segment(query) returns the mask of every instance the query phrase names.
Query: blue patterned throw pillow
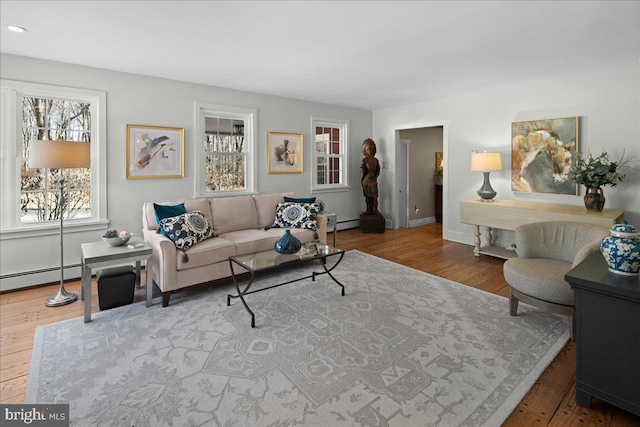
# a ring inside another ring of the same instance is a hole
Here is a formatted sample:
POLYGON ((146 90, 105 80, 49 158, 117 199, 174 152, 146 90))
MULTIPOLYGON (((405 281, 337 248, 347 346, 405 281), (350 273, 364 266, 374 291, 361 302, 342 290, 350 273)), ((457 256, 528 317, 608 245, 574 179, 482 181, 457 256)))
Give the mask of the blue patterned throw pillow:
POLYGON ((306 203, 284 202, 278 204, 276 214, 275 220, 272 226, 274 228, 299 228, 315 230, 317 225, 316 218, 321 207, 316 203, 306 203))
POLYGON ((209 238, 217 236, 208 221, 200 211, 192 211, 178 216, 166 218, 160 221, 161 226, 167 237, 173 241, 177 249, 185 252, 183 256, 183 262, 188 262, 187 250, 194 245, 209 238))

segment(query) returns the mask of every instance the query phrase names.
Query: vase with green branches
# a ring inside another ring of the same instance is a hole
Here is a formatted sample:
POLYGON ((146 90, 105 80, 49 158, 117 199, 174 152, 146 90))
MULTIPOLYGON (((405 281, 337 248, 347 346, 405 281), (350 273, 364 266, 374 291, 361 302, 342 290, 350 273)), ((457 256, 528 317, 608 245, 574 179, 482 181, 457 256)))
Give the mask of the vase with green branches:
POLYGON ((577 183, 586 186, 587 192, 584 197, 586 209, 600 212, 604 207, 605 199, 602 187, 607 186, 614 187, 623 180, 625 176, 620 172, 620 168, 626 165, 631 159, 623 154, 619 161, 610 161, 607 151, 603 151, 599 156, 595 157, 589 152, 585 159, 577 150, 572 156, 568 177, 577 183))

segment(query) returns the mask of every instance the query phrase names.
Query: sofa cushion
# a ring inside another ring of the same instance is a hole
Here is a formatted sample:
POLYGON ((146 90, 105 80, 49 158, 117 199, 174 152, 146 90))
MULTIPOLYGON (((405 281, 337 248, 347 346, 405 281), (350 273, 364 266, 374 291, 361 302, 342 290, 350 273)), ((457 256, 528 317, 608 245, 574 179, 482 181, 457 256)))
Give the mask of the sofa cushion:
MULTIPOLYGON (((161 226, 165 232, 167 237, 173 241, 177 249, 186 252, 189 248, 198 243, 216 235, 208 220, 204 217, 200 211, 189 212, 175 217, 166 218, 161 221, 161 226)), ((184 257, 186 263, 189 257, 184 257)))
POLYGON ((273 223, 275 217, 278 204, 284 201, 284 197, 295 197, 295 193, 286 193, 282 194, 259 194, 254 196, 254 200, 258 217, 258 228, 262 228, 262 229, 270 227, 273 223))
MULTIPOLYGON (((313 241, 317 239, 317 235, 316 231, 307 229, 295 228, 290 229, 290 233, 300 240, 303 243, 313 241)), ((285 229, 281 228, 272 228, 266 231, 272 234, 278 239, 285 233, 285 229)))
POLYGON ((213 226, 219 235, 239 230, 254 229, 258 229, 258 218, 254 201, 252 196, 237 196, 233 197, 228 197, 214 198, 210 199, 210 203, 213 220, 213 226))
POLYGON ((224 239, 234 243, 238 254, 244 254, 269 250, 273 249, 278 238, 275 234, 259 229, 255 229, 253 230, 241 230, 223 234, 220 236, 224 239))
POLYGON ((570 286, 564 279, 565 274, 572 268, 571 263, 562 261, 539 258, 511 258, 505 262, 503 266, 504 274, 506 280, 510 286, 524 294, 549 302, 570 306, 574 306, 574 293, 570 286))
MULTIPOLYGON (((223 261, 227 261, 228 257, 236 254, 236 245, 220 237, 207 239, 193 246, 186 251, 189 260, 184 263, 182 251, 177 253, 176 260, 177 270, 185 270, 208 265, 223 261)), ((203 278, 202 282, 209 279, 203 278)))
POLYGON ((196 198, 192 199, 187 199, 183 201, 187 212, 200 211, 209 222, 212 227, 213 228, 217 230, 213 221, 209 200, 208 198, 196 198))
POLYGON ((320 209, 319 205, 312 203, 304 203, 284 202, 279 204, 278 204, 274 221, 272 227, 277 228, 302 228, 314 230, 316 229, 316 216, 320 209))

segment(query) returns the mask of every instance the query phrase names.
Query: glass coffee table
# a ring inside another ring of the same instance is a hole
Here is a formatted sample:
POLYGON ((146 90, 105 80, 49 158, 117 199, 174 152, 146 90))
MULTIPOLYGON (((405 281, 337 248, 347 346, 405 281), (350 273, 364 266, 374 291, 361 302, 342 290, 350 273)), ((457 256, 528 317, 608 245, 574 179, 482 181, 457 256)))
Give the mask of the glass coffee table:
POLYGON ((251 327, 255 328, 255 316, 247 304, 244 297, 250 294, 262 291, 311 278, 314 282, 316 277, 327 273, 341 288, 341 295, 345 296, 345 287, 330 273, 340 264, 345 252, 332 246, 315 242, 303 243, 301 250, 294 254, 283 255, 271 250, 229 257, 229 261, 232 278, 237 291, 236 295, 228 294, 227 299, 227 306, 231 305, 231 298, 239 298, 251 317, 251 327), (301 264, 317 260, 324 270, 307 276, 270 286, 250 291, 252 285, 257 274, 280 269, 288 269, 301 264), (234 263, 250 273, 250 279, 242 291, 240 290, 239 281, 234 270, 234 263), (327 258, 339 256, 330 268, 327 267, 327 258))

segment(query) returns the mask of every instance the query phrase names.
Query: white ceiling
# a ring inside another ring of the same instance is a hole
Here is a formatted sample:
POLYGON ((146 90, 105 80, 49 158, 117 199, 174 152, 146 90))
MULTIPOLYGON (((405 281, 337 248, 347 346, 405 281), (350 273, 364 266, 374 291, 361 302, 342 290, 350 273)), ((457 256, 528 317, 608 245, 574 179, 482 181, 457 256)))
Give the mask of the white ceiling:
POLYGON ((0 48, 2 52, 133 73, 372 110, 509 87, 531 84, 539 81, 602 72, 618 68, 638 66, 640 55, 640 1, 370 1, 230 1, 0 1, 1 34, 0 48), (9 32, 6 25, 24 26, 29 32, 18 34, 9 32))

